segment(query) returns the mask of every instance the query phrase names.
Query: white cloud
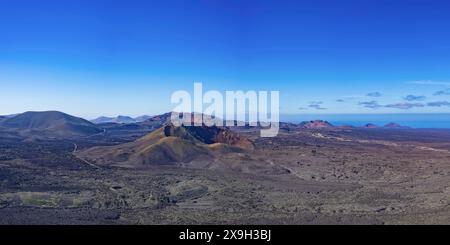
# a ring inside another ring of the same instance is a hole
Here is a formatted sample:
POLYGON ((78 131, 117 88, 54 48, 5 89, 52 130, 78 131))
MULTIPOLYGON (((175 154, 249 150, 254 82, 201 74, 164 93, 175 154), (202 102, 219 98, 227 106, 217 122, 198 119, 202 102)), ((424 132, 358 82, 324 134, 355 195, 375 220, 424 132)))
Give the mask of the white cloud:
POLYGON ((409 84, 426 85, 443 86, 450 86, 450 82, 446 81, 440 81, 424 80, 418 80, 416 81, 412 81, 408 82, 409 84))

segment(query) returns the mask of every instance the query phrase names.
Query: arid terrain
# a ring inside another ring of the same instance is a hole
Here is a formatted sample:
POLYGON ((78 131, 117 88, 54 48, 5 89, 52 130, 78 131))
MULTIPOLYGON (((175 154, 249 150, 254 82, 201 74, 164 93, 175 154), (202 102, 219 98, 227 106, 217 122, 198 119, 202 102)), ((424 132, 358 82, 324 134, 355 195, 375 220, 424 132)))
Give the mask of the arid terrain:
POLYGON ((282 124, 279 136, 272 138, 260 138, 257 128, 203 128, 175 127, 167 123, 168 114, 149 118, 141 122, 122 124, 110 122, 96 124, 58 112, 47 112, 0 118, 0 224, 450 224, 450 129, 411 129, 392 124, 385 127, 335 127, 326 122, 318 121, 295 124, 282 124))

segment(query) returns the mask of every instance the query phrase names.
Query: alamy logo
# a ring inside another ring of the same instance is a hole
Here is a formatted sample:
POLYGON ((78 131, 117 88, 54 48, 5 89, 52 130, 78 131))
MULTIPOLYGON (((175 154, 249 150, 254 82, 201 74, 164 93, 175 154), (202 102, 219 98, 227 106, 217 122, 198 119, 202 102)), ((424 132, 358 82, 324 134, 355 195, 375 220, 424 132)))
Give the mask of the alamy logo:
POLYGON ((171 99, 171 104, 177 104, 172 113, 171 118, 171 122, 176 126, 200 126, 204 125, 209 126, 226 126, 230 127, 235 126, 261 126, 261 137, 273 137, 277 136, 279 129, 279 91, 255 91, 251 90, 246 92, 240 91, 226 91, 225 96, 220 92, 215 90, 211 90, 204 93, 202 83, 194 83, 194 93, 192 97, 188 91, 180 90, 173 93, 171 99))

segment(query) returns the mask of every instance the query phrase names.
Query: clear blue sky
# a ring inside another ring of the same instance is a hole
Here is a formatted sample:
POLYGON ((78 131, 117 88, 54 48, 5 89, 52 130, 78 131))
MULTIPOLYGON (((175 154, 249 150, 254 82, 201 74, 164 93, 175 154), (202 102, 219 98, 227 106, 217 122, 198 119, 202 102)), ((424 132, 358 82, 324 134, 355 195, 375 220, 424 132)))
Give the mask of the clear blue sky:
POLYGON ((8 114, 31 110, 57 110, 89 118, 98 116, 154 114, 171 110, 170 96, 173 91, 180 89, 192 90, 193 81, 203 82, 205 89, 226 90, 280 90, 282 113, 359 113, 450 112, 450 2, 429 0, 417 1, 360 0, 350 1, 265 1, 237 0, 161 1, 68 0, 48 1, 0 0, 0 114, 8 114))

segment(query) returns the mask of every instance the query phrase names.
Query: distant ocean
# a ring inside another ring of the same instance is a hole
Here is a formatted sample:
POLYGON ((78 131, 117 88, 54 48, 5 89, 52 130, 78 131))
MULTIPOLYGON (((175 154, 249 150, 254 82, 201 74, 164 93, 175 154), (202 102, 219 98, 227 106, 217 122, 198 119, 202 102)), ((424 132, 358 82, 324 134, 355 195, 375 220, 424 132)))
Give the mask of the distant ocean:
POLYGON ((368 123, 372 123, 381 126, 392 122, 397 123, 403 126, 407 126, 415 128, 450 128, 450 113, 440 114, 428 114, 422 113, 424 114, 297 114, 299 115, 290 114, 280 115, 280 120, 284 122, 289 122, 298 123, 304 121, 314 120, 318 119, 325 120, 337 126, 347 125, 358 126, 362 126, 368 123))

